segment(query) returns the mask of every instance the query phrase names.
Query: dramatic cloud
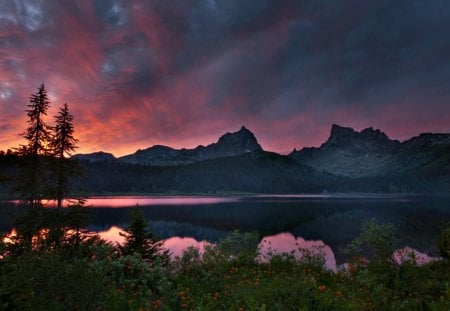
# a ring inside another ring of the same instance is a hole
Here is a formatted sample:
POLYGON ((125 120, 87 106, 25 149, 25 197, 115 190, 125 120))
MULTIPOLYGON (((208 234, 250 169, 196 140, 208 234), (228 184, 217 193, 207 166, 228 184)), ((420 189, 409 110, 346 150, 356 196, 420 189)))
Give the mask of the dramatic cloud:
POLYGON ((224 132, 238 130, 243 124, 254 131, 264 148, 280 152, 289 152, 292 148, 319 144, 327 138, 331 124, 336 123, 360 129, 371 126, 382 129, 391 137, 402 140, 423 132, 450 132, 450 2, 446 0, 382 0, 378 1, 350 0, 245 0, 151 0, 147 1, 101 0, 62 1, 50 0, 0 0, 0 150, 16 146, 25 127, 25 109, 29 97, 43 81, 47 86, 53 107, 49 117, 49 123, 58 106, 67 101, 74 115, 81 152, 104 150, 120 155, 155 144, 164 144, 176 147, 189 147, 212 142, 224 132))

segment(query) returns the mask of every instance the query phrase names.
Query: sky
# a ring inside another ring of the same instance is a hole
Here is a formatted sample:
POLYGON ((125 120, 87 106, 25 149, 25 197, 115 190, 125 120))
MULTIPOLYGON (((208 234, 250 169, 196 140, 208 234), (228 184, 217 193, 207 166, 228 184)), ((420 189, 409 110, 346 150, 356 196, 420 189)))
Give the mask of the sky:
POLYGON ((80 141, 78 152, 110 151, 118 156, 157 144, 189 148, 214 142, 224 133, 236 131, 245 126, 255 134, 264 149, 284 153, 306 146, 318 146, 326 140, 334 123, 360 130, 371 126, 380 129, 393 139, 404 140, 424 132, 450 132, 450 0, 440 0, 149 0, 136 1, 106 0, 60 1, 56 0, 0 0, 0 150, 16 146, 22 142, 19 134, 26 129, 26 107, 30 96, 44 82, 52 104, 47 121, 51 124, 58 108, 67 102, 74 117, 76 135, 80 141))

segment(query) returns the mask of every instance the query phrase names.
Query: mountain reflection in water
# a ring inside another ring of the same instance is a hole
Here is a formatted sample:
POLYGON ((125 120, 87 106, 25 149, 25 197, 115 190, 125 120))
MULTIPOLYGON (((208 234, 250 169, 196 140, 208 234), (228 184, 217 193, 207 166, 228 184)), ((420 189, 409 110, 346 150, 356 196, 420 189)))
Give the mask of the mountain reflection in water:
MULTIPOLYGON (((321 256, 324 260, 326 268, 336 271, 336 260, 333 252, 329 246, 325 245, 323 241, 308 241, 300 237, 296 238, 291 233, 281 233, 276 235, 268 236, 262 238, 259 244, 260 256, 261 260, 265 260, 269 255, 287 253, 294 255, 295 258, 300 260, 303 255, 302 250, 307 252, 312 255, 321 256)), ((176 236, 164 240, 163 248, 170 250, 171 256, 173 258, 182 256, 184 250, 190 247, 197 247, 201 254, 204 250, 205 245, 212 244, 206 241, 198 241, 191 237, 180 237, 176 236)), ((98 234, 101 238, 110 242, 122 244, 124 241, 124 237, 119 233, 124 233, 122 229, 116 226, 113 226, 107 230, 98 232, 98 234)))
MULTIPOLYGON (((288 254, 292 255, 298 260, 302 260, 303 256, 317 256, 322 259, 326 268, 333 271, 337 271, 338 267, 336 261, 334 253, 330 247, 320 240, 306 240, 300 237, 295 237, 289 233, 280 233, 275 235, 263 237, 258 245, 259 251, 259 260, 264 261, 273 255, 288 254)), ((180 237, 176 236, 164 240, 163 247, 169 250, 172 259, 183 256, 183 251, 190 247, 198 248, 200 253, 204 252, 205 246, 212 243, 205 241, 198 241, 191 237, 180 237)), ((398 264, 410 259, 413 253, 417 263, 422 264, 438 259, 436 257, 432 257, 409 247, 405 247, 395 251, 393 255, 398 264)), ((110 242, 121 244, 124 242, 124 237, 120 234, 124 230, 113 225, 109 230, 97 232, 101 238, 110 242)))

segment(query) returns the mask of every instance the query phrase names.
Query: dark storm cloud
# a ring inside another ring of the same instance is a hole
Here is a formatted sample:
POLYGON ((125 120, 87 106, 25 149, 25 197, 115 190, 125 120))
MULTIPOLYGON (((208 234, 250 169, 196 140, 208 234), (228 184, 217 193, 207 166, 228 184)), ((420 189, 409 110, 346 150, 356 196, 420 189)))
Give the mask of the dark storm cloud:
POLYGON ((123 153, 152 144, 161 143, 179 147, 211 142, 219 135, 244 125, 254 130, 265 148, 280 151, 287 151, 293 147, 319 144, 326 138, 331 123, 335 122, 358 128, 373 126, 382 129, 395 138, 403 139, 423 131, 449 131, 450 97, 450 2, 443 0, 428 1, 418 0, 347 1, 327 0, 304 1, 292 0, 168 0, 138 1, 106 0, 62 1, 0 0, 0 115, 12 121, 3 129, 2 145, 14 143, 23 127, 23 110, 29 95, 39 83, 45 82, 56 105, 66 101, 71 105, 78 121, 77 126, 84 152, 101 149, 123 153))

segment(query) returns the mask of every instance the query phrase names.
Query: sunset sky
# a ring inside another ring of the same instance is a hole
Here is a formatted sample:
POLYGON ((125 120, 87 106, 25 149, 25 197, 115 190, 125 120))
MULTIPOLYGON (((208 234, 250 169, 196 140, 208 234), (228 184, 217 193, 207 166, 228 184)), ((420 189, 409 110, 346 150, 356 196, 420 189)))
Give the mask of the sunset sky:
POLYGON ((49 122, 58 107, 67 102, 75 118, 76 135, 80 140, 78 152, 109 151, 118 156, 157 144, 179 148, 211 143, 224 133, 239 130, 242 124, 253 131, 264 149, 285 153, 295 148, 320 145, 328 136, 332 122, 359 130, 371 126, 383 130, 392 138, 403 140, 423 132, 450 132, 450 1, 446 0, 307 0, 153 0, 143 1, 97 0, 62 1, 56 0, 0 0, 0 149, 12 148, 21 142, 19 135, 26 127, 25 109, 30 95, 41 83, 45 83, 52 103, 49 122))

